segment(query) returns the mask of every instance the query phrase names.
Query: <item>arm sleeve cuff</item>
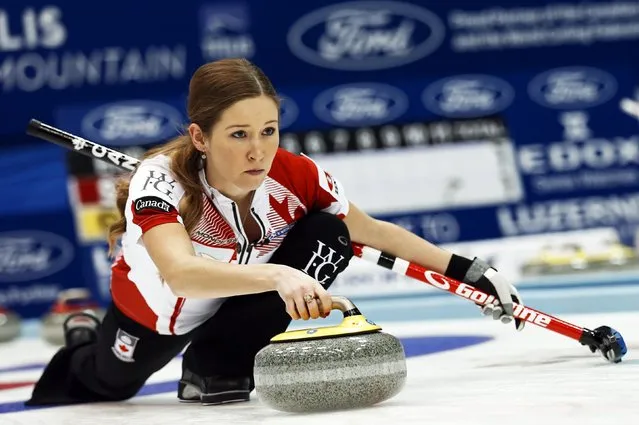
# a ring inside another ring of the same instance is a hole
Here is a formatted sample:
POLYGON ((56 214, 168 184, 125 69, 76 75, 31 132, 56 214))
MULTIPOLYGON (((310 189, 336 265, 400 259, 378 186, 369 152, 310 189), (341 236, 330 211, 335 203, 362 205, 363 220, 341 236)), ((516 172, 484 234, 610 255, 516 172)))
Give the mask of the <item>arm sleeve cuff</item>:
POLYGON ((445 272, 445 276, 459 281, 463 281, 466 275, 472 264, 472 260, 455 254, 453 254, 445 272))

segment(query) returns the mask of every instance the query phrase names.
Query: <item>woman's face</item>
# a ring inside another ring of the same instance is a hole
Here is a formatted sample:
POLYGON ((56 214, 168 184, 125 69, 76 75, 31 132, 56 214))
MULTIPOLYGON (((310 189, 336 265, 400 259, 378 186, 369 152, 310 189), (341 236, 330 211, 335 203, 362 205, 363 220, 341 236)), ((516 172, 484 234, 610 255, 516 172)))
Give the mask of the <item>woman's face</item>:
POLYGON ((211 129, 211 133, 205 139, 207 147, 207 177, 211 185, 226 195, 232 197, 241 197, 260 186, 270 169, 279 145, 279 134, 278 121, 279 111, 277 105, 270 97, 264 95, 243 100, 237 102, 223 113, 218 123, 211 129))

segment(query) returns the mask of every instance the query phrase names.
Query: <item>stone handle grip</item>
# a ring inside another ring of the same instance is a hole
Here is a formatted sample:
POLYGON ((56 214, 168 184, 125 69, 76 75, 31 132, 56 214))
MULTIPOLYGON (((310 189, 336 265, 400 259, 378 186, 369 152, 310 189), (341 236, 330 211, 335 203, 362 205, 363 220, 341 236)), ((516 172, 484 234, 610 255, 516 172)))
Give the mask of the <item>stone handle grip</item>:
POLYGON ((343 296, 332 296, 332 305, 331 310, 340 310, 344 315, 344 317, 361 314, 355 305, 347 298, 343 296))

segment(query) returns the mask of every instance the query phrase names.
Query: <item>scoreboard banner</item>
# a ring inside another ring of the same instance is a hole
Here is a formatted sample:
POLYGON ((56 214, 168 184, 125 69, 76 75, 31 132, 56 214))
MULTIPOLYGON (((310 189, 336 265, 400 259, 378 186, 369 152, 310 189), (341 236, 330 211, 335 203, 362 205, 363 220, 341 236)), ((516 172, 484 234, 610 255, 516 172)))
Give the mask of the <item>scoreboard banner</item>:
MULTIPOLYGON (((128 105, 143 99, 138 112, 174 120, 177 112, 151 102, 167 102, 181 113, 190 75, 201 63, 227 57, 247 57, 262 67, 281 93, 290 98, 292 129, 311 129, 322 123, 328 126, 340 121, 362 122, 347 115, 329 117, 321 109, 336 97, 347 98, 346 109, 362 104, 358 99, 374 96, 381 99, 368 107, 377 108, 378 120, 398 119, 406 107, 424 115, 422 99, 433 113, 467 115, 469 110, 457 110, 459 103, 432 103, 438 93, 460 94, 464 90, 479 90, 485 96, 475 100, 474 108, 506 109, 515 94, 524 95, 529 91, 509 88, 504 77, 530 70, 541 74, 532 84, 540 87, 557 68, 593 66, 605 69, 561 76, 563 83, 607 79, 605 68, 626 65, 636 68, 627 53, 635 51, 639 37, 639 5, 635 0, 547 1, 530 0, 498 2, 486 0, 471 3, 459 0, 445 2, 372 0, 291 2, 287 0, 264 2, 258 0, 167 2, 114 0, 108 3, 85 5, 70 0, 7 2, 0 7, 0 92, 2 105, 11 105, 12 119, 0 121, 0 134, 20 133, 31 116, 50 122, 62 108, 85 105, 86 129, 110 108, 92 105, 128 105), (462 75, 473 79, 460 84, 448 78, 462 75), (397 101, 385 113, 382 99, 397 101), (502 96, 493 104, 490 95, 499 92, 502 96)), ((166 137, 165 126, 156 127, 156 138, 166 137)), ((606 86, 607 94, 613 96, 618 87, 606 86)))

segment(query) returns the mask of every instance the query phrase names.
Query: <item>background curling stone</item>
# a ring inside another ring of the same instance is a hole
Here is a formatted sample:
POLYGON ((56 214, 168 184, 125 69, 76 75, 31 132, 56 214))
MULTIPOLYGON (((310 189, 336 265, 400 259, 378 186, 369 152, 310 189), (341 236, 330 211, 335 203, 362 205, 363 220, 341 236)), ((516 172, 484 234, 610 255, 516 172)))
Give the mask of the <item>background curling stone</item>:
POLYGON ((271 338, 271 343, 258 352, 255 359, 254 373, 256 392, 260 400, 273 409, 289 412, 310 412, 365 407, 382 402, 398 394, 404 386, 407 374, 404 349, 399 340, 390 334, 381 332, 381 328, 366 319, 348 299, 334 296, 332 308, 343 312, 344 317, 341 323, 335 326, 288 331, 271 338))
POLYGON ((7 309, 0 306, 0 342, 7 342, 12 340, 19 336, 21 332, 21 319, 19 315, 7 309))
POLYGON ((83 311, 92 314, 101 322, 105 315, 106 311, 102 308, 93 300, 89 291, 84 288, 72 288, 60 292, 55 303, 47 314, 43 317, 42 326, 42 338, 51 344, 60 346, 65 344, 63 325, 66 319, 70 314, 83 311))

